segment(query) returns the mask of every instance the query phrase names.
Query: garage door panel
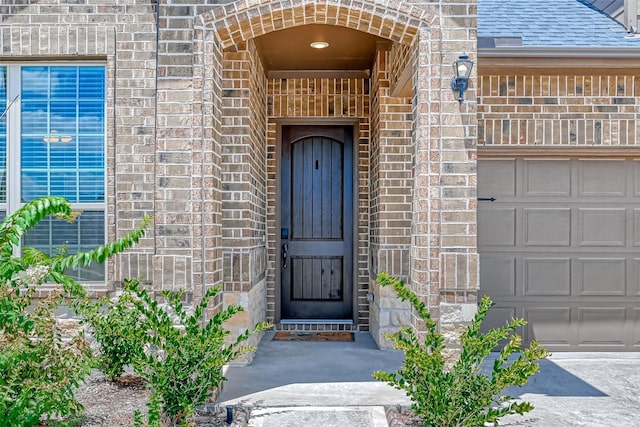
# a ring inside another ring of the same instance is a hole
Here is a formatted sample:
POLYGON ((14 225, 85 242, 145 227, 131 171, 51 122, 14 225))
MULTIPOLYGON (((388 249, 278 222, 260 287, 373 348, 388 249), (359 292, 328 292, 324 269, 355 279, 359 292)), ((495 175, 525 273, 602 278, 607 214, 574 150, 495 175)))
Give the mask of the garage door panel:
POLYGON ((628 282, 629 283, 628 288, 628 295, 632 297, 640 297, 640 258, 633 258, 631 261, 631 273, 628 282))
POLYGON ((516 296, 516 262, 515 257, 493 257, 480 255, 480 283, 490 283, 491 285, 487 287, 487 293, 493 300, 497 297, 516 296))
POLYGON ((503 305, 499 305, 495 304, 488 312, 487 315, 483 321, 481 327, 481 332, 486 333, 490 329, 506 326, 504 325, 512 319, 519 317, 523 317, 517 313, 518 312, 515 306, 503 305))
MULTIPOLYGON (((479 168, 479 192, 487 197, 496 197, 495 203, 482 202, 479 207, 478 242, 480 257, 480 286, 482 292, 492 297, 499 311, 491 316, 501 325, 514 314, 528 318, 529 324, 524 331, 525 340, 539 339, 552 351, 640 351, 640 155, 638 159, 585 158, 525 158, 509 159, 479 168), (499 171, 492 170, 493 188, 481 193, 485 182, 482 173, 498 165, 507 176, 503 181, 499 171), (497 196, 494 190, 502 191, 510 196, 497 196)), ((486 159, 479 159, 479 165, 485 164, 486 159)))
POLYGON ((529 342, 535 339, 541 342, 545 346, 570 346, 573 333, 571 330, 571 308, 567 306, 557 307, 529 306, 525 308, 525 317, 528 321, 525 339, 529 342))
POLYGON ((478 186, 478 197, 496 197, 500 196, 513 197, 516 195, 516 159, 493 159, 483 161, 478 163, 478 174, 482 181, 478 186))
POLYGON ((524 231, 524 244, 528 246, 569 246, 571 243, 571 208, 565 208, 561 209, 523 209, 524 231))
POLYGON ((578 261, 580 290, 579 291, 579 296, 622 296, 626 295, 626 260, 623 258, 612 259, 608 258, 580 258, 578 261))
POLYGON ((545 159, 525 159, 523 163, 525 179, 524 180, 524 195, 528 197, 545 196, 549 196, 553 197, 564 196, 569 197, 571 194, 571 164, 570 160, 565 160, 553 159, 549 160, 545 159))
POLYGON ((632 317, 633 337, 633 345, 636 346, 640 347, 640 308, 636 308, 632 310, 632 317))
POLYGON ((640 247, 640 209, 633 209, 633 246, 638 247, 640 247))
POLYGON ((620 197, 626 195, 627 187, 627 178, 624 160, 610 160, 582 159, 578 161, 579 179, 578 186, 579 190, 578 195, 581 197, 598 197, 605 196, 620 197))
POLYGON ((640 196, 640 160, 634 160, 633 163, 633 193, 636 197, 640 196))
POLYGON ((590 307, 588 308, 578 308, 578 346, 584 346, 603 345, 625 347, 625 337, 626 309, 623 307, 590 307))
POLYGON ((478 239, 482 241, 483 245, 494 246, 514 246, 516 243, 516 208, 500 208, 496 209, 490 208, 480 208, 478 214, 478 239))
POLYGON ((618 209, 608 209, 580 208, 578 211, 578 244, 581 246, 626 246, 627 220, 626 209, 622 208, 618 209))
POLYGON ((523 294, 526 296, 571 296, 571 277, 570 258, 548 258, 544 259, 536 258, 525 258, 523 261, 523 271, 524 275, 523 282, 523 294))

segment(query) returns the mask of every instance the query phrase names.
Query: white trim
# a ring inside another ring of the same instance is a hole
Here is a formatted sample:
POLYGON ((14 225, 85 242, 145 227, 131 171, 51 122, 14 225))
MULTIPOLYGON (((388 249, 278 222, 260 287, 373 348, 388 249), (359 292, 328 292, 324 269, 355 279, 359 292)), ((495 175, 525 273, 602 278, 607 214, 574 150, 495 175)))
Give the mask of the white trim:
POLYGON ((107 64, 105 60, 82 60, 82 62, 79 62, 71 60, 63 61, 65 60, 49 61, 44 60, 40 61, 18 61, 10 60, 12 61, 4 60, 0 59, 0 66, 7 66, 5 67, 15 66, 19 67, 24 66, 45 66, 49 67, 62 66, 91 66, 102 65, 106 66, 107 64))
MULTIPOLYGON (((7 122, 7 136, 6 140, 7 150, 6 203, 0 203, 0 209, 4 208, 8 216, 24 205, 22 201, 21 180, 21 86, 21 73, 23 67, 30 66, 54 67, 58 66, 71 67, 94 67, 99 66, 104 68, 104 88, 103 155, 104 193, 102 202, 71 202, 72 209, 77 210, 103 212, 103 234, 104 238, 101 244, 106 244, 108 235, 107 214, 107 133, 107 66, 106 61, 82 61, 82 63, 67 61, 15 62, 0 62, 0 67, 6 67, 7 73, 7 106, 15 99, 18 99, 8 110, 5 118, 7 122)), ((107 265, 106 261, 103 265, 104 273, 104 280, 98 281, 82 281, 88 284, 104 284, 107 280, 107 265)), ((15 256, 19 256, 21 252, 20 245, 14 249, 15 256)))
MULTIPOLYGON (((20 150, 20 127, 21 105, 20 99, 18 99, 7 113, 7 136, 6 140, 7 148, 7 173, 6 180, 7 202, 7 215, 16 210, 20 204, 21 199, 20 174, 21 167, 20 150)), ((7 91, 8 99, 12 100, 21 95, 21 90, 20 67, 15 65, 7 66, 7 91)))

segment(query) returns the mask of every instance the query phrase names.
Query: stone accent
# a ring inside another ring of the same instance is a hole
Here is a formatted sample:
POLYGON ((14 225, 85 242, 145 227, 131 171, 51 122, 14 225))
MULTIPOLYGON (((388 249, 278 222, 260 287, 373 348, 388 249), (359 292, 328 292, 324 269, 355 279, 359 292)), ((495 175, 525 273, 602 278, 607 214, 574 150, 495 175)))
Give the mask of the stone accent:
POLYGON ((374 297, 371 303, 370 311, 371 315, 370 320, 370 329, 372 336, 380 348, 391 348, 393 345, 392 341, 387 338, 387 334, 395 332, 404 326, 410 326, 412 323, 412 312, 411 305, 407 302, 400 301, 395 294, 393 289, 386 287, 381 287, 374 281, 372 281, 370 290, 374 297))
POLYGON ((85 331, 80 319, 75 318, 57 317, 55 319, 55 325, 56 331, 63 340, 71 340, 79 335, 85 331))
MULTIPOLYGON (((223 302, 224 306, 235 305, 242 307, 245 311, 238 313, 227 322, 225 323, 225 327, 232 332, 228 339, 234 340, 240 334, 249 329, 254 328, 256 324, 264 320, 266 316, 266 281, 262 280, 251 288, 248 292, 225 292, 223 296, 223 302)), ((247 353, 236 360, 232 363, 242 365, 250 363, 255 353, 247 353)), ((247 343, 248 345, 257 346, 263 336, 263 332, 251 336, 247 343)))
POLYGON ((477 311, 477 305, 472 303, 465 303, 459 304, 442 302, 440 306, 439 330, 443 337, 446 349, 443 353, 447 361, 447 366, 451 368, 461 353, 460 338, 472 321, 477 311))

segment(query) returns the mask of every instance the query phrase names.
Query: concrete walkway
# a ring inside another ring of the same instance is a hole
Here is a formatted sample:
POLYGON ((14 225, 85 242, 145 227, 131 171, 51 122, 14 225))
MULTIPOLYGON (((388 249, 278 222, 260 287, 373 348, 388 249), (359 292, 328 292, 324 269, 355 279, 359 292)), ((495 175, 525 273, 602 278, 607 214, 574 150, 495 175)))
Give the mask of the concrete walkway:
MULTIPOLYGON (((265 335, 251 364, 243 367, 235 366, 229 367, 226 372, 228 380, 218 401, 219 405, 241 404, 252 408, 249 426, 255 427, 386 427, 384 407, 399 405, 406 408, 411 403, 403 393, 372 379, 371 374, 376 370, 395 371, 401 366, 403 355, 399 351, 378 349, 368 333, 357 333, 355 342, 290 342, 272 341, 273 332, 265 335)), ((531 402, 537 408, 524 416, 506 417, 500 425, 545 427, 556 426, 592 426, 611 427, 640 426, 640 353, 559 353, 541 362, 541 370, 525 387, 508 391, 511 396, 531 402)))
POLYGON ((225 374, 228 380, 218 401, 220 405, 239 404, 252 408, 250 426, 255 427, 387 427, 384 407, 397 404, 410 405, 409 401, 403 393, 373 379, 372 374, 375 370, 395 371, 402 365, 403 353, 393 350, 379 350, 369 333, 355 333, 355 342, 308 342, 272 341, 273 332, 268 332, 263 338, 253 361, 249 366, 230 366, 225 374))

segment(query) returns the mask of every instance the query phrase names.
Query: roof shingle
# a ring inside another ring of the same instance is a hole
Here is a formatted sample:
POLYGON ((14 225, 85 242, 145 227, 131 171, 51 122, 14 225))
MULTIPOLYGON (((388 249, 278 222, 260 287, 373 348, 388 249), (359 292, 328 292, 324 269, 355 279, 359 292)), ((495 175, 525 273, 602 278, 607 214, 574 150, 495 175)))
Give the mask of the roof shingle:
POLYGON ((478 38, 521 37, 523 47, 640 47, 640 37, 630 37, 622 25, 603 13, 578 0, 478 0, 478 38))

